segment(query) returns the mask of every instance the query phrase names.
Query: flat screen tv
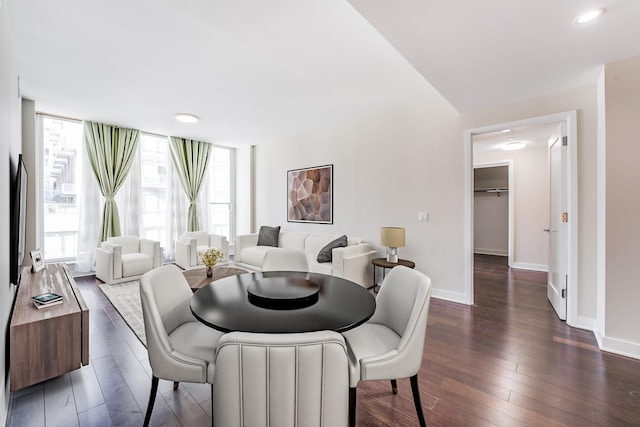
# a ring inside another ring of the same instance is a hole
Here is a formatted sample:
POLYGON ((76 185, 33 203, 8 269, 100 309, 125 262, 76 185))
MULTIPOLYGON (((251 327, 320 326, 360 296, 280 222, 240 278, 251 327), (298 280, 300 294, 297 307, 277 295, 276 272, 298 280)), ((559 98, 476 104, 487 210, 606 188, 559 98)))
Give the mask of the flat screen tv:
POLYGON ((11 271, 11 275, 10 279, 13 284, 19 284, 23 262, 25 255, 25 242, 27 203, 27 184, 28 180, 26 168, 21 153, 18 159, 17 169, 12 181, 11 206, 11 235, 10 244, 11 262, 10 267, 11 271))

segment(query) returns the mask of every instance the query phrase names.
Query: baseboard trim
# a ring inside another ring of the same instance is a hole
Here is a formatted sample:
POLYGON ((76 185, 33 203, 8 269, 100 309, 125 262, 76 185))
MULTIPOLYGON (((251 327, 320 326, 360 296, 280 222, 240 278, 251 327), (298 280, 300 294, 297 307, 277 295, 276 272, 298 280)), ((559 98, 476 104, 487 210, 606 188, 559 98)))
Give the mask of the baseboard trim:
POLYGON ((462 304, 466 304, 466 298, 465 294, 461 293, 454 292, 433 288, 432 289, 432 297, 435 298, 462 304))
POLYGON ((604 336, 600 339, 602 339, 602 343, 601 350, 612 353, 636 359, 640 359, 640 344, 632 342, 625 341, 620 339, 610 338, 604 336))
POLYGON ((583 317, 578 315, 577 324, 573 325, 569 325, 571 326, 581 329, 592 331, 596 336, 596 320, 592 318, 583 317))
POLYGON ((537 264, 525 263, 521 263, 517 262, 512 264, 511 268, 522 269, 536 271, 546 272, 548 271, 548 267, 547 265, 537 264))
POLYGON ((508 256, 508 251, 504 250, 494 249, 481 248, 478 248, 474 249, 474 254, 484 255, 503 256, 508 256))

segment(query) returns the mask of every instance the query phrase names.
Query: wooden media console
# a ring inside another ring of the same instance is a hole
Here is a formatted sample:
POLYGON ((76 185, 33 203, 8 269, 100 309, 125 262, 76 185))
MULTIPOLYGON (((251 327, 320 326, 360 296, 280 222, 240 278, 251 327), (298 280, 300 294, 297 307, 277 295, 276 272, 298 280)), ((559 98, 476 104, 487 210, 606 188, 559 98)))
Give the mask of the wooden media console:
POLYGON ((10 387, 12 391, 49 379, 79 368, 89 363, 89 310, 73 278, 64 264, 55 263, 46 265, 44 270, 33 274, 28 266, 23 268, 10 325, 10 387), (30 297, 49 292, 63 296, 63 303, 38 310, 32 302, 30 297))

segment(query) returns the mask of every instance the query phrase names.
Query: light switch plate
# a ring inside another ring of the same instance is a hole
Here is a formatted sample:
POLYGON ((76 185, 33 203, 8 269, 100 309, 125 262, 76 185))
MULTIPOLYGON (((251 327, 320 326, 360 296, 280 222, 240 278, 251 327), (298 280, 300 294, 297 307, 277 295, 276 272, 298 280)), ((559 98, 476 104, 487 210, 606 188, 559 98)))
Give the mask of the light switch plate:
POLYGON ((429 213, 427 212, 419 212, 418 215, 418 221, 421 222, 428 222, 429 220, 429 213))

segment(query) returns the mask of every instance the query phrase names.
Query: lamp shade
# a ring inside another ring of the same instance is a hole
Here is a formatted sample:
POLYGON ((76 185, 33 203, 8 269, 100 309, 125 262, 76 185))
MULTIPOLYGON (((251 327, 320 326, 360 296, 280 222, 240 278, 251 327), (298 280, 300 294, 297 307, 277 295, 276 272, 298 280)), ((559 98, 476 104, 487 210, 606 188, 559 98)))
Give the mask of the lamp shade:
POLYGON ((405 229, 401 227, 381 227, 380 232, 380 237, 381 245, 389 247, 405 247, 405 229))

